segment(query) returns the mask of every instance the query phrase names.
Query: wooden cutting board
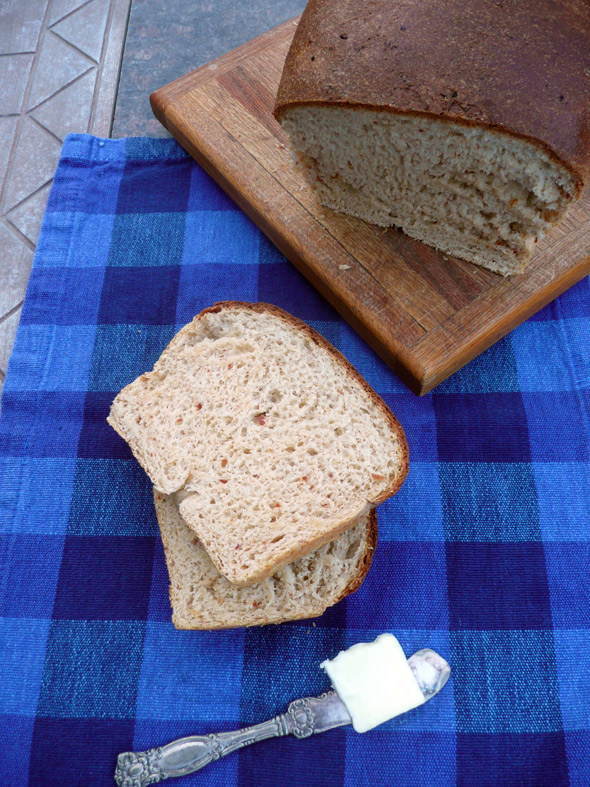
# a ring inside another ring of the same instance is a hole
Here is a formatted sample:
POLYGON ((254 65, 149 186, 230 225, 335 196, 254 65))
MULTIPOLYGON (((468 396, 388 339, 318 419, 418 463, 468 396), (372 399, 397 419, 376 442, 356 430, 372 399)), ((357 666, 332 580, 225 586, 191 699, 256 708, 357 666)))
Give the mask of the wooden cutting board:
POLYGON ((284 60, 297 24, 295 18, 151 94, 151 103, 156 116, 182 145, 227 192, 308 279, 418 395, 427 392, 565 290, 590 272, 590 190, 549 237, 541 242, 525 273, 508 279, 436 251, 394 229, 385 230, 321 207, 297 170, 291 164, 283 132, 271 114, 284 60))

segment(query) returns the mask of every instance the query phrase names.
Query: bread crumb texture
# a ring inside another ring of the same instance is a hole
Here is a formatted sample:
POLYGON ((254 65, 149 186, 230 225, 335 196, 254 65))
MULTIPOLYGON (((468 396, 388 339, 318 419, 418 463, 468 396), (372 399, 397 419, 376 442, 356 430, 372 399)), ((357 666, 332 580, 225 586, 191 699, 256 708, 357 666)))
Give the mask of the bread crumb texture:
POLYGON ((108 421, 129 444, 159 493, 176 495, 182 517, 198 536, 219 572, 235 584, 249 585, 275 573, 282 566, 318 548, 358 522, 371 508, 397 491, 408 471, 407 445, 403 430, 384 403, 337 351, 309 327, 279 309, 269 305, 228 302, 204 311, 174 337, 150 373, 140 376, 115 398, 108 421))
POLYGON ((288 135, 294 160, 324 206, 384 227, 397 226, 408 235, 445 252, 505 275, 522 272, 535 247, 535 243, 561 218, 576 195, 577 183, 573 173, 537 145, 529 141, 485 128, 420 116, 351 107, 323 106, 297 106, 284 109, 280 121, 288 135))
POLYGON ((356 525, 329 543, 277 571, 273 576, 249 587, 240 587, 231 583, 218 572, 193 530, 183 521, 173 496, 165 496, 154 490, 155 507, 163 541, 170 580, 170 598, 173 610, 172 622, 178 629, 212 629, 262 625, 318 616, 360 585, 370 565, 377 530, 376 515, 373 510, 356 525))

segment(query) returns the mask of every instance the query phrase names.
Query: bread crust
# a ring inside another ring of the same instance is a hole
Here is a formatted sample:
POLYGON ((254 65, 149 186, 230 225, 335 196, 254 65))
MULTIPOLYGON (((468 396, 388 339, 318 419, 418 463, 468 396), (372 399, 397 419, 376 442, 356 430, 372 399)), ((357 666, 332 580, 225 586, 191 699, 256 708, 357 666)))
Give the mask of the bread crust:
POLYGON ((447 0, 422 0, 418 2, 378 0, 309 0, 298 26, 285 63, 273 113, 279 122, 290 108, 300 106, 341 106, 415 115, 472 126, 523 139, 541 148, 574 175, 578 197, 590 178, 590 4, 585 0, 447 0))

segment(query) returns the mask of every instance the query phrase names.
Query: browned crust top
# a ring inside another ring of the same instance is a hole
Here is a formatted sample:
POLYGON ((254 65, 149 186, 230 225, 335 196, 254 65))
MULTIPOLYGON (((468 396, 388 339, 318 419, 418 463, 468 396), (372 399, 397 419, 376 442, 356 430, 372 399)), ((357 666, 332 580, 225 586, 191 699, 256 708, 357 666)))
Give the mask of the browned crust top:
POLYGON ((289 107, 314 104, 365 107, 426 116, 485 127, 526 139, 542 147, 575 175, 579 194, 590 177, 590 1, 582 0, 372 0, 309 0, 300 22, 287 57, 275 105, 277 120, 289 107))
POLYGON ((409 469, 409 448, 403 428, 388 406, 356 369, 336 348, 314 329, 306 323, 275 305, 262 302, 255 303, 235 301, 223 301, 205 309, 197 317, 201 317, 208 313, 217 313, 225 309, 239 309, 272 314, 302 331, 317 345, 328 352, 345 368, 346 372, 358 382, 374 404, 385 416, 398 439, 401 453, 399 471, 388 488, 377 499, 368 501, 373 508, 398 492, 406 477, 409 469))

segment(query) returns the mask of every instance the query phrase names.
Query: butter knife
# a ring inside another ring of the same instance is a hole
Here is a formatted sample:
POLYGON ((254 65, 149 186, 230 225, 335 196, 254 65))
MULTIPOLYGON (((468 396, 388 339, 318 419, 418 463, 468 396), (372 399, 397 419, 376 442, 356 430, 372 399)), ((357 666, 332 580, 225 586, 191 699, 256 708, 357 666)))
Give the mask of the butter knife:
MULTIPOLYGON (((291 735, 300 739, 351 723, 351 718, 344 704, 333 690, 316 697, 308 697, 297 699, 290 703, 286 712, 267 721, 235 731, 185 737, 165 745, 142 752, 125 752, 118 755, 115 780, 119 787, 146 787, 168 778, 186 775, 199 770, 214 761, 248 745, 270 738, 291 735)), ((426 701, 436 695, 445 685, 450 675, 450 665, 432 649, 421 649, 407 660, 426 701)))

